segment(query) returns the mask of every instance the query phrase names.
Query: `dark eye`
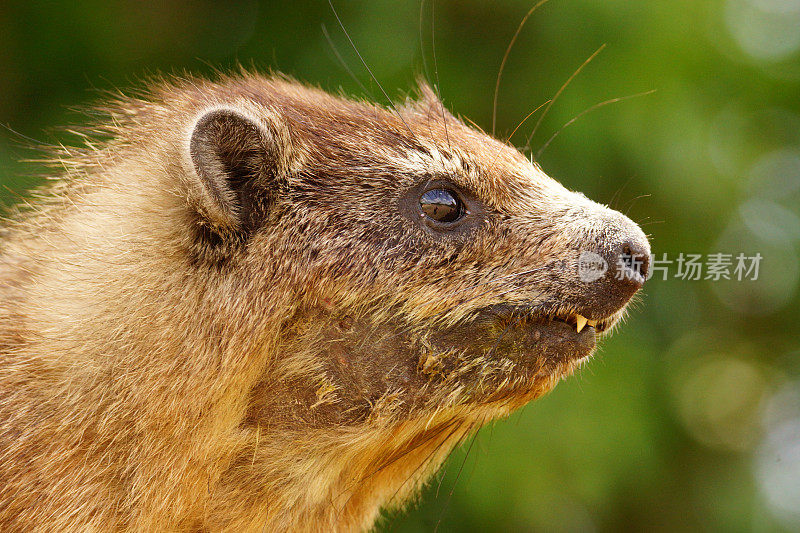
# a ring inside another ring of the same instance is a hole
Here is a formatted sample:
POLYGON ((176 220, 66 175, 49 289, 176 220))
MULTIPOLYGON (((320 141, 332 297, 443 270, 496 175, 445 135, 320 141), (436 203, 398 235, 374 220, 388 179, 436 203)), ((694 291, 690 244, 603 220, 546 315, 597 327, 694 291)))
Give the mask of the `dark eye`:
POLYGON ((462 202, 455 192, 445 189, 432 189, 425 192, 420 199, 420 205, 422 210, 425 215, 436 222, 445 223, 451 223, 456 221, 461 218, 464 213, 464 207, 462 202))

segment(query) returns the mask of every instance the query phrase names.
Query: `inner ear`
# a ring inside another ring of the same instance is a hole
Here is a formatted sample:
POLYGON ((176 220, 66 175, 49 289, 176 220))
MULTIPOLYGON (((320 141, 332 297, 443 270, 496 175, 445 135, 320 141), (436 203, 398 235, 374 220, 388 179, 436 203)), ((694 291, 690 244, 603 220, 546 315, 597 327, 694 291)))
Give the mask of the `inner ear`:
POLYGON ((248 232, 255 228, 267 213, 276 187, 275 178, 277 174, 277 149, 273 134, 263 126, 233 110, 223 109, 208 112, 198 120, 191 135, 190 146, 191 159, 202 189, 201 214, 213 228, 221 233, 236 232, 248 232))

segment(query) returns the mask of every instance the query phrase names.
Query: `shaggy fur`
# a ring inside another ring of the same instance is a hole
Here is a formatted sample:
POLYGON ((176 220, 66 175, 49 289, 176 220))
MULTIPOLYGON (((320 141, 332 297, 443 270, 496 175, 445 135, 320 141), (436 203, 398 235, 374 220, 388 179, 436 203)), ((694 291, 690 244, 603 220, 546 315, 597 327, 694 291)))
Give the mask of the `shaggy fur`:
POLYGON ((597 332, 609 328, 637 287, 620 288, 610 276, 590 285, 576 278, 576 251, 597 250, 626 238, 647 241, 629 219, 560 186, 512 148, 469 127, 445 111, 425 85, 418 100, 390 109, 334 96, 284 78, 244 74, 212 82, 200 79, 160 81, 140 98, 125 98, 100 110, 109 118, 94 130, 86 150, 67 149, 56 158, 65 172, 28 207, 18 210, 3 230, 0 260, 0 531, 352 531, 371 527, 381 508, 405 503, 467 433, 547 392, 594 348, 594 336, 552 334, 554 325, 536 319, 580 313, 598 321, 597 332), (434 179, 462 192, 474 208, 458 230, 438 231, 413 218, 414 190, 434 179), (527 319, 487 314, 498 305, 528 308, 527 319))

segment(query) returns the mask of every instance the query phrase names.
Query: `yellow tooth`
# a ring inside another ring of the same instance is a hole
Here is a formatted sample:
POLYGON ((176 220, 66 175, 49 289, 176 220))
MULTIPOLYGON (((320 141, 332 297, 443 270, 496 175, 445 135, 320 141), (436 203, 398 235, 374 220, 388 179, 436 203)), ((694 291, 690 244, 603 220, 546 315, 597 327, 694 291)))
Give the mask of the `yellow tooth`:
POLYGON ((588 320, 587 322, 589 326, 595 327, 597 325, 598 321, 596 320, 588 320))
POLYGON ((577 329, 578 334, 584 327, 587 323, 588 319, 583 316, 578 314, 577 316, 576 314, 577 328, 577 329))

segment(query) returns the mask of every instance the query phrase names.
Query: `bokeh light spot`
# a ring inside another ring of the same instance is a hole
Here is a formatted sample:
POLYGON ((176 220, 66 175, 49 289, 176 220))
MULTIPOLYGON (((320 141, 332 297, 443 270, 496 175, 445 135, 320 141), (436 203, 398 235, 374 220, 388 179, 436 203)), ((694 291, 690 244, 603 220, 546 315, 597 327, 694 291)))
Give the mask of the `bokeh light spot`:
POLYGON ((756 59, 775 62, 783 60, 797 52, 800 47, 800 0, 729 0, 726 6, 725 17, 728 29, 743 51, 756 59))
POLYGON ((678 413, 683 424, 694 439, 710 447, 738 451, 746 451, 756 443, 760 433, 758 409, 768 383, 761 369, 748 361, 719 354, 709 354, 697 359, 687 359, 675 375, 673 390, 676 397, 678 413))
POLYGON ((800 382, 795 381, 786 385, 771 396, 767 403, 763 418, 767 430, 765 436, 756 453, 756 475, 760 489, 774 515, 790 530, 800 530, 800 382))

